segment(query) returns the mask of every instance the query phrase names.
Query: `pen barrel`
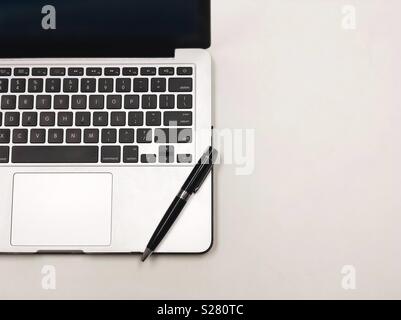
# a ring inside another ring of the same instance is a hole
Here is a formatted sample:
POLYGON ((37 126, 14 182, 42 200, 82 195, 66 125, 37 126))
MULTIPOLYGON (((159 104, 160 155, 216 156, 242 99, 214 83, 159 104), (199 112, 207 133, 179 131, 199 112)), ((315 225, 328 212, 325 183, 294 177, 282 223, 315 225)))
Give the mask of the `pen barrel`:
POLYGON ((163 217, 149 242, 147 247, 152 250, 155 250, 156 248, 165 236, 172 226, 183 209, 186 205, 187 201, 177 196, 176 196, 163 217))
POLYGON ((202 156, 191 172, 189 176, 184 183, 181 190, 186 190, 187 193, 192 194, 197 192, 200 188, 208 176, 212 169, 217 157, 217 151, 210 146, 207 151, 202 156))

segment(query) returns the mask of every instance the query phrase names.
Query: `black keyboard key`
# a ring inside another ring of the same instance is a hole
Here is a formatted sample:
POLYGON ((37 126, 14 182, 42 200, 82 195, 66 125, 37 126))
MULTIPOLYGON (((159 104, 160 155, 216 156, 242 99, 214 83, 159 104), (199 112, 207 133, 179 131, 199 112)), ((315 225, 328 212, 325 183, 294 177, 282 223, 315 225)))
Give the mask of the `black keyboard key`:
POLYGON ((166 111, 164 114, 164 126, 192 126, 192 112, 188 111, 181 111, 183 112, 177 111, 166 111))
POLYGON ((135 78, 134 81, 134 91, 137 92, 148 92, 149 86, 149 80, 146 78, 135 78))
POLYGON ((177 163, 191 163, 192 161, 192 155, 190 154, 178 154, 177 157, 177 163))
POLYGON ((79 129, 67 129, 66 132, 66 143, 80 143, 81 141, 81 130, 79 129))
POLYGON ((35 78, 33 78, 28 80, 28 92, 31 93, 39 93, 43 92, 43 79, 35 78))
POLYGON ((52 108, 51 107, 51 96, 49 95, 40 95, 36 96, 36 109, 43 110, 52 108))
POLYGON ((147 112, 146 115, 146 125, 149 126, 160 126, 161 124, 161 112, 147 112))
POLYGON ((11 90, 9 90, 13 93, 21 93, 25 92, 26 86, 26 80, 24 79, 12 79, 11 82, 11 90))
POLYGON ((85 95, 73 95, 71 99, 72 99, 71 106, 72 109, 86 109, 87 105, 87 96, 85 95))
POLYGON ((83 76, 84 74, 84 69, 79 67, 73 67, 68 69, 68 75, 71 76, 83 76))
POLYGON ((173 163, 174 161, 175 156, 174 155, 174 147, 172 146, 159 146, 159 162, 162 163, 173 163))
POLYGON ((151 91, 154 92, 165 92, 166 90, 166 79, 164 78, 153 78, 151 81, 151 91))
POLYGON ((154 138, 154 142, 157 143, 176 143, 177 138, 177 130, 175 129, 169 129, 161 128, 157 128, 156 130, 155 128, 154 138), (171 140, 175 140, 176 141, 171 141, 171 140), (171 135, 171 139, 170 137, 171 135))
POLYGON ((102 68, 98 68, 90 67, 86 69, 86 75, 89 76, 101 76, 102 74, 102 68))
POLYGON ((101 92, 113 92, 114 84, 114 80, 111 78, 100 78, 98 82, 98 91, 101 92))
POLYGON ((56 93, 61 91, 61 79, 57 78, 48 78, 46 81, 45 87, 45 91, 49 93, 56 93))
POLYGON ((106 144, 115 143, 117 142, 117 130, 115 129, 102 129, 101 135, 102 137, 101 139, 102 143, 108 143, 106 144))
POLYGON ((150 164, 152 163, 156 163, 156 155, 154 154, 142 154, 141 157, 141 163, 146 163, 144 164, 148 163, 150 164))
POLYGON ((120 74, 120 68, 116 67, 108 67, 110 68, 105 68, 104 75, 107 76, 119 76, 120 74))
POLYGON ((99 141, 99 130, 97 129, 85 129, 84 132, 84 143, 92 144, 100 142, 99 141))
POLYGON ((104 96, 102 95, 93 95, 89 96, 89 109, 104 109, 104 96))
POLYGON ((73 125, 73 113, 71 112, 59 112, 58 115, 58 122, 57 120, 58 126, 63 127, 69 127, 73 125))
POLYGON ((50 129, 48 132, 48 143, 53 144, 58 144, 63 143, 63 137, 64 133, 62 129, 50 129))
POLYGON ((98 146, 18 146, 12 148, 12 163, 98 163, 98 146))
POLYGON ((119 134, 119 142, 122 143, 133 143, 134 141, 134 129, 120 129, 119 134))
POLYGON ((193 68, 191 67, 178 67, 177 70, 177 75, 189 76, 193 74, 193 68))
POLYGON ((47 76, 47 68, 33 68, 32 71, 32 76, 47 76))
POLYGON ((131 90, 131 79, 127 78, 118 78, 116 81, 116 92, 130 92, 131 90))
POLYGON ((139 109, 139 95, 126 95, 124 98, 124 108, 127 109, 139 109))
POLYGON ((156 68, 154 67, 142 67, 141 70, 141 75, 144 76, 152 76, 156 75, 156 68))
POLYGON ((90 126, 91 122, 91 113, 89 112, 77 112, 76 114, 75 121, 75 125, 79 127, 82 126, 90 126))
POLYGON ((0 146, 0 163, 8 163, 9 161, 9 147, 7 146, 0 146))
POLYGON ((46 130, 44 129, 32 129, 30 133, 30 142, 33 144, 41 144, 45 143, 46 135, 46 130))
POLYGON ((178 129, 177 134, 177 142, 180 143, 191 143, 192 141, 192 129, 190 128, 180 128, 182 129, 178 129))
POLYGON ((34 105, 34 96, 32 95, 22 95, 20 96, 19 97, 18 108, 24 110, 29 109, 33 109, 34 105))
POLYGON ((10 141, 10 129, 0 129, 0 144, 8 144, 10 141))
POLYGON ((138 74, 138 68, 134 67, 125 67, 127 68, 123 68, 123 70, 122 74, 125 76, 137 76, 138 74))
POLYGON ((63 91, 66 93, 74 93, 78 92, 79 82, 79 80, 75 78, 65 78, 63 81, 63 91))
POLYGON ((59 110, 64 110, 69 109, 69 96, 67 95, 55 95, 54 98, 54 109, 59 110))
POLYGON ((50 76, 59 76, 59 77, 67 75, 66 74, 66 70, 67 69, 58 67, 56 68, 51 68, 50 71, 50 76))
POLYGON ((14 76, 29 76, 29 68, 15 68, 14 71, 14 76))
POLYGON ((12 110, 16 108, 16 96, 12 95, 3 95, 1 98, 1 109, 6 110, 12 110))
POLYGON ((122 107, 122 96, 120 95, 108 95, 107 98, 107 109, 121 109, 122 107))
POLYGON ((160 95, 159 100, 159 105, 160 109, 174 109, 175 105, 175 96, 173 95, 160 95))
POLYGON ((191 143, 193 140, 192 135, 193 137, 192 129, 190 128, 180 128, 182 129, 178 129, 177 138, 177 143, 191 143))
POLYGON ((129 112, 128 117, 128 122, 129 126, 143 126, 144 122, 144 117, 143 112, 129 112))
POLYGON ((96 79, 94 78, 84 78, 82 79, 81 80, 81 92, 88 93, 86 92, 92 93, 96 91, 96 79))
POLYGON ((155 131, 154 142, 157 143, 191 143, 192 141, 192 129, 190 128, 184 128, 178 129, 168 128, 170 129, 164 128, 156 128, 155 131))
POLYGON ((111 126, 117 126, 121 127, 126 125, 126 113, 124 112, 112 112, 111 115, 111 126))
POLYGON ((193 96, 191 95, 178 95, 177 98, 177 108, 180 109, 191 109, 193 106, 193 96))
POLYGON ((46 131, 45 129, 32 129, 30 132, 30 143, 35 144, 41 144, 45 143, 46 131))
POLYGON ((55 126, 55 113, 53 112, 44 112, 40 113, 40 126, 45 127, 50 127, 55 126))
POLYGON ((157 107, 157 96, 155 95, 143 95, 142 98, 142 108, 145 109, 156 109, 157 107))
POLYGON ((37 125, 37 113, 35 112, 24 112, 22 115, 22 126, 27 127, 33 127, 37 125))
POLYGON ((13 130, 13 139, 12 139, 14 144, 18 144, 27 143, 28 141, 28 130, 26 129, 17 129, 13 130))
POLYGON ((174 67, 160 67, 159 70, 159 75, 164 76, 169 76, 174 75, 175 72, 174 67))
POLYGON ((126 163, 138 163, 139 159, 139 155, 138 148, 137 146, 124 146, 123 151, 123 162, 126 163))
POLYGON ((0 79, 0 93, 4 93, 8 92, 8 86, 9 82, 8 79, 0 79))
POLYGON ((106 112, 94 112, 93 115, 93 125, 96 126, 107 126, 108 124, 108 113, 106 112))
POLYGON ((19 126, 20 122, 20 113, 18 112, 6 112, 4 118, 4 125, 7 127, 15 127, 19 126))
POLYGON ((169 91, 172 92, 191 92, 193 88, 193 82, 192 78, 170 78, 169 81, 169 91))
POLYGON ((138 129, 137 132, 137 142, 140 143, 151 143, 152 141, 152 130, 150 129, 138 129))
POLYGON ((121 159, 121 148, 118 146, 103 146, 101 149, 101 162, 104 163, 120 163, 121 159))
POLYGON ((51 93, 57 93, 61 91, 61 79, 57 78, 48 78, 46 81, 46 83, 45 88, 46 92, 51 93))
POLYGON ((0 76, 11 76, 11 68, 0 68, 0 76))

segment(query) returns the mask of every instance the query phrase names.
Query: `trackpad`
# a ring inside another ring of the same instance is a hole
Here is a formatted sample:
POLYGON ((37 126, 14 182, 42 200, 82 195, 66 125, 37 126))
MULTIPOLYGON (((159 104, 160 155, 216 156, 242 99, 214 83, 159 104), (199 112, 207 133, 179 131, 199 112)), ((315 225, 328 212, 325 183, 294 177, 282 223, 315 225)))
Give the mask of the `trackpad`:
POLYGON ((95 173, 91 174, 85 173, 31 173, 14 174, 11 244, 15 246, 110 246, 111 240, 112 196, 112 174, 95 173))

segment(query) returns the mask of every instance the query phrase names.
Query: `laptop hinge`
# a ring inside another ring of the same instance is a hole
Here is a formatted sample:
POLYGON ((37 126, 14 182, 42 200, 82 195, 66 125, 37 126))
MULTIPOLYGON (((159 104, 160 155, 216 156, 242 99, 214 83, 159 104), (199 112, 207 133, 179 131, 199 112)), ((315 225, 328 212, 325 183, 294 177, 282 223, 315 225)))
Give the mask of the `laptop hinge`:
MULTIPOLYGON (((155 48, 151 50, 147 49, 141 50, 137 50, 133 53, 126 57, 126 58, 173 58, 175 57, 175 49, 165 49, 155 48)), ((124 58, 125 58, 125 57, 121 57, 124 58)))
POLYGON ((128 50, 121 54, 116 55, 115 50, 111 47, 105 47, 100 50, 93 51, 89 49, 83 52, 78 52, 66 50, 62 52, 52 52, 48 49, 39 47, 33 52, 27 55, 22 48, 19 51, 17 47, 12 55, 4 54, 0 49, 0 59, 19 59, 42 58, 61 58, 59 59, 68 58, 174 58, 175 54, 175 49, 171 49, 163 46, 161 47, 153 47, 135 48, 135 50, 128 50))

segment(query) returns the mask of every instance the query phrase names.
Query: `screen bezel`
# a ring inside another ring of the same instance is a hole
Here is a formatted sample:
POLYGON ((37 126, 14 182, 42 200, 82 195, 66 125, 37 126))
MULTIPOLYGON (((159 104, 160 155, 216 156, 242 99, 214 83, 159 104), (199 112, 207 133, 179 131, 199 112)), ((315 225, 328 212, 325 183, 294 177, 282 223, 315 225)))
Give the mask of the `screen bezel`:
POLYGON ((24 39, 24 43, 18 42, 14 42, 8 43, 5 41, 1 43, 0 58, 104 58, 167 57, 173 57, 175 49, 196 48, 209 48, 211 44, 211 0, 199 0, 199 15, 201 23, 199 27, 199 32, 196 36, 189 39, 169 38, 165 37, 161 38, 136 38, 131 47, 113 46, 106 46, 98 40, 98 42, 89 43, 86 41, 78 41, 75 38, 73 47, 68 42, 61 40, 53 40, 51 45, 36 40, 24 39))

